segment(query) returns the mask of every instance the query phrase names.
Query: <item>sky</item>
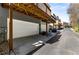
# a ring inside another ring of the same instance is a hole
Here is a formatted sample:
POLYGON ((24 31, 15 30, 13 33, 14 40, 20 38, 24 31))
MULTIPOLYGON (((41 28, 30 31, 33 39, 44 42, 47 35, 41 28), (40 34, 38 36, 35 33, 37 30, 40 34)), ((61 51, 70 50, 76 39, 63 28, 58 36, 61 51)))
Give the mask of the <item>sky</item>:
POLYGON ((58 16, 60 16, 58 17, 62 20, 60 21, 67 22, 69 23, 69 15, 67 14, 67 10, 69 7, 69 3, 49 3, 49 4, 51 7, 52 15, 53 13, 58 16))

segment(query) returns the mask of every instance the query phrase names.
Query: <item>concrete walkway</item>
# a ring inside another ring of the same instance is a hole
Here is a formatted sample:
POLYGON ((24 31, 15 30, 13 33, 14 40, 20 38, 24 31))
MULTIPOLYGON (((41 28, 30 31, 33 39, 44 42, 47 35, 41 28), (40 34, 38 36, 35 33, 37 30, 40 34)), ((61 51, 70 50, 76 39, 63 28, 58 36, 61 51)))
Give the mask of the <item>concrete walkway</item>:
MULTIPOLYGON (((50 33, 49 35, 45 36, 41 35, 37 35, 26 37, 25 37, 14 39, 14 50, 17 55, 24 55, 30 52, 31 51, 32 51, 43 44, 47 43, 45 42, 47 41, 56 35, 58 33, 50 33)), ((15 53, 10 53, 13 55, 15 53)))

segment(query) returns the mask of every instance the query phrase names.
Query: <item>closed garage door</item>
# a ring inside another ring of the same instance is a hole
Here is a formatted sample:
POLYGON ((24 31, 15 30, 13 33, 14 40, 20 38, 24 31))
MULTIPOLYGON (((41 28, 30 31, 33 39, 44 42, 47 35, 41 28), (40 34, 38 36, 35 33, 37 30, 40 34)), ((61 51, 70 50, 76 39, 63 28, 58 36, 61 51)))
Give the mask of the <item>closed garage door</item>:
POLYGON ((41 31, 46 31, 46 23, 45 22, 41 22, 41 31))
POLYGON ((39 32, 39 25, 36 23, 29 22, 17 20, 14 19, 13 23, 14 21, 13 26, 13 37, 15 38, 27 36, 32 35, 38 34, 39 32))

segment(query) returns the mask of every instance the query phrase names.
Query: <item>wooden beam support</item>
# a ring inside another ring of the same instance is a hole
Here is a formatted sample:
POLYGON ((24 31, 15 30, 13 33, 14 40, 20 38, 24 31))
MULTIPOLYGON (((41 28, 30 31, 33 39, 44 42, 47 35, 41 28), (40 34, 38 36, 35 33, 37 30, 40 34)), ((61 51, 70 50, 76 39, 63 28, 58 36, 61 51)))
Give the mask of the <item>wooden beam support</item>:
POLYGON ((13 27, 12 14, 12 9, 10 5, 9 12, 9 49, 13 49, 13 27))
POLYGON ((55 24, 53 22, 53 28, 55 28, 55 24))
POLYGON ((48 23, 46 21, 46 34, 48 31, 48 23))
POLYGON ((39 35, 41 32, 41 21, 40 19, 39 26, 39 35))
MULTIPOLYGON (((10 4, 9 11, 9 41, 8 39, 9 47, 9 55, 11 51, 14 52, 13 48, 13 21, 12 16, 13 18, 13 12, 10 4)), ((16 53, 14 53, 14 54, 15 54, 16 53)))

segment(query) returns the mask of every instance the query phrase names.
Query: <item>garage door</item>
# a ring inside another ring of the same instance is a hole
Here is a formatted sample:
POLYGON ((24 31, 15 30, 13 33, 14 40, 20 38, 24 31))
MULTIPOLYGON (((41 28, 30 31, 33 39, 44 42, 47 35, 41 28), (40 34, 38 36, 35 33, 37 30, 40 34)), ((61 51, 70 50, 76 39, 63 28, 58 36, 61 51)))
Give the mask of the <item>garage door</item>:
POLYGON ((23 37, 25 36, 34 35, 39 33, 39 24, 37 23, 28 22, 24 21, 16 20, 14 18, 13 25, 13 36, 14 38, 23 37))
POLYGON ((45 22, 41 22, 41 31, 46 31, 46 23, 45 22))

